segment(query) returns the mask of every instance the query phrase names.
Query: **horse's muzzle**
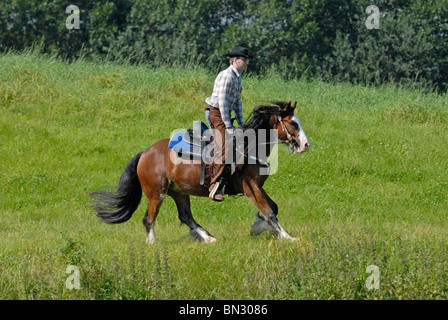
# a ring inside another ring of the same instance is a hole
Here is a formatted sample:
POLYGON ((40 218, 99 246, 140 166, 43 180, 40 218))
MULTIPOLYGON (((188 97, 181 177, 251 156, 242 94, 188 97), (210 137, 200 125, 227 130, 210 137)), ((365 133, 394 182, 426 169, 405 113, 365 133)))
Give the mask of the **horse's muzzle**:
POLYGON ((306 152, 310 149, 311 145, 307 140, 305 143, 299 144, 295 144, 293 147, 293 154, 297 153, 300 154, 306 152))

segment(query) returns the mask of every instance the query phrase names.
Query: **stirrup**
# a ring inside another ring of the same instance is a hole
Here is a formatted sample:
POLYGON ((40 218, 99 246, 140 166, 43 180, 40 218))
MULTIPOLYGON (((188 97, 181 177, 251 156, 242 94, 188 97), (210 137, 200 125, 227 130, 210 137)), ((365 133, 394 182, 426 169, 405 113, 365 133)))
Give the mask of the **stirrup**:
POLYGON ((217 192, 221 184, 219 183, 221 182, 216 182, 214 186, 209 195, 209 196, 212 200, 220 202, 225 200, 224 196, 225 186, 226 185, 223 185, 222 190, 222 194, 217 194, 217 192))

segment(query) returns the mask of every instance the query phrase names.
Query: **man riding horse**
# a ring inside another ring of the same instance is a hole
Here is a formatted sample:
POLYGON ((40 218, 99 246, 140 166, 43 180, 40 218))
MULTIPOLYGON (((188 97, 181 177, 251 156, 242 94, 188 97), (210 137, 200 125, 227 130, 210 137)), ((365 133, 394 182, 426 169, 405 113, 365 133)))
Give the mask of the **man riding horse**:
POLYGON ((170 139, 163 139, 154 143, 145 150, 136 154, 128 163, 118 182, 118 186, 113 190, 101 190, 89 193, 98 217, 106 223, 122 223, 130 219, 138 207, 144 192, 148 200, 147 210, 142 220, 146 230, 146 241, 149 245, 155 242, 155 222, 161 206, 167 194, 175 201, 180 221, 189 227, 191 237, 205 243, 212 243, 217 240, 194 219, 191 210, 190 196, 209 197, 217 201, 224 200, 224 184, 221 179, 222 175, 227 176, 225 153, 232 158, 233 150, 233 127, 230 112, 234 110, 239 127, 235 133, 236 137, 240 128, 244 133, 253 133, 254 138, 238 151, 251 158, 250 146, 261 152, 264 157, 257 157, 255 163, 248 162, 239 166, 228 180, 232 190, 227 194, 244 194, 258 210, 255 221, 250 230, 250 234, 259 234, 268 230, 278 239, 287 239, 294 240, 281 226, 278 219, 279 208, 262 187, 269 175, 260 173, 268 167, 267 160, 275 144, 280 142, 289 146, 295 155, 308 151, 311 145, 295 112, 297 103, 282 101, 272 101, 272 105, 255 107, 245 124, 242 115, 241 92, 241 73, 247 68, 248 59, 252 57, 246 48, 236 47, 226 55, 230 57, 230 67, 218 74, 216 79, 212 96, 206 99, 209 106, 211 131, 215 137, 214 142, 220 146, 214 148, 213 171, 210 189, 203 182, 203 164, 172 160, 179 153, 170 147, 170 139), (226 136, 232 139, 226 148, 226 136))
POLYGON ((234 110, 237 122, 241 127, 244 123, 242 109, 241 93, 242 89, 241 80, 241 74, 247 67, 249 63, 249 59, 254 57, 249 53, 247 48, 241 47, 234 47, 232 51, 226 54, 229 59, 230 66, 219 73, 214 83, 214 87, 212 95, 205 100, 209 106, 209 120, 211 127, 219 132, 219 134, 215 134, 214 138, 215 148, 215 155, 211 170, 211 180, 209 190, 209 196, 212 200, 219 201, 224 201, 224 195, 225 185, 222 178, 226 168, 226 152, 231 152, 228 147, 226 149, 226 137, 232 137, 235 129, 232 123, 230 111, 234 110))

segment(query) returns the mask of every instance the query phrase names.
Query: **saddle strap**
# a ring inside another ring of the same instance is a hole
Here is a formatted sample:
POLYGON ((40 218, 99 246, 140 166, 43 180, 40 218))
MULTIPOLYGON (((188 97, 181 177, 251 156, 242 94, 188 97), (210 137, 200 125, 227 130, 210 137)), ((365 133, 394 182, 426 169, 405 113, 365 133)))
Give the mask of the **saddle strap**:
POLYGON ((201 155, 200 159, 201 163, 200 180, 200 185, 202 185, 204 184, 205 168, 205 164, 202 155, 202 151, 204 150, 205 146, 205 142, 203 141, 201 141, 201 155))

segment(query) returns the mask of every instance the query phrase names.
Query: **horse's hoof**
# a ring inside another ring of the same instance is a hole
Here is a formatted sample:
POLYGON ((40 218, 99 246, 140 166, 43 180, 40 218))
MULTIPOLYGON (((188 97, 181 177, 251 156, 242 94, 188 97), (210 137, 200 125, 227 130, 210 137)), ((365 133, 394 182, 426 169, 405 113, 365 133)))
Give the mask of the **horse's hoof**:
POLYGON ((204 239, 203 242, 206 243, 213 243, 217 241, 218 240, 214 237, 212 236, 208 236, 210 237, 204 239))
POLYGON ((217 239, 211 235, 205 230, 203 228, 199 227, 200 228, 193 229, 190 231, 190 235, 192 238, 204 243, 213 243, 217 241, 217 239))
POLYGON ((283 237, 279 240, 291 241, 292 242, 297 242, 301 239, 294 237, 292 237, 288 235, 288 236, 283 237))

